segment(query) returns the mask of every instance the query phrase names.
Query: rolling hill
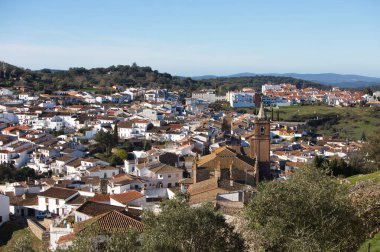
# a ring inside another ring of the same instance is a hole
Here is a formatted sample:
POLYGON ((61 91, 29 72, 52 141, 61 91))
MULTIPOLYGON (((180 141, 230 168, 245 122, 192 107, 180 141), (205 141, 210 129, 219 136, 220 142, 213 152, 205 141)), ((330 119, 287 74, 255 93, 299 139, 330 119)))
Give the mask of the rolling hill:
POLYGON ((262 76, 290 77, 297 79, 305 80, 324 84, 338 86, 346 88, 356 88, 372 86, 376 86, 380 85, 380 78, 364 76, 360 75, 342 74, 329 73, 311 74, 285 73, 284 74, 272 73, 258 74, 254 73, 244 72, 245 73, 240 73, 224 76, 208 75, 191 77, 195 80, 205 80, 223 78, 249 77, 262 76))

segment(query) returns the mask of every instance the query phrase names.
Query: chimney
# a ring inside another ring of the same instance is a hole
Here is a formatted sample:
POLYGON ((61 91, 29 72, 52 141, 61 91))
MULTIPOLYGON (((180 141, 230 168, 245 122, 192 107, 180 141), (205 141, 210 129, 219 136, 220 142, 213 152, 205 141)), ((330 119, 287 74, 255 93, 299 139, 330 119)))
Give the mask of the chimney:
POLYGON ((220 180, 221 172, 221 163, 219 159, 217 167, 215 171, 215 177, 219 180, 220 180))
POLYGON ((231 161, 230 166, 230 186, 233 187, 234 186, 233 171, 233 161, 231 161))

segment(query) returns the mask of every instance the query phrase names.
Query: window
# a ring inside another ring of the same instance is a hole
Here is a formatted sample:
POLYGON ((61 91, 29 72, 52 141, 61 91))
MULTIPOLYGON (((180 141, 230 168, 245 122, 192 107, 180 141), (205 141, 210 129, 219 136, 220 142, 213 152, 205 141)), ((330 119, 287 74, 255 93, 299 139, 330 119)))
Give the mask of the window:
POLYGON ((45 198, 45 203, 48 204, 48 198, 45 198))
POLYGON ((161 174, 159 174, 158 177, 159 179, 163 179, 163 175, 161 174))
POLYGON ((169 173, 168 178, 171 178, 171 175, 169 173))
POLYGON ((168 183, 167 187, 170 188, 171 188, 172 184, 171 186, 171 183, 168 183))
POLYGON ((0 223, 2 223, 2 216, 0 216, 0 223))
POLYGON ((56 205, 59 205, 59 199, 56 199, 56 205))
POLYGON ((263 126, 261 126, 260 130, 260 134, 263 135, 265 134, 265 127, 263 126))

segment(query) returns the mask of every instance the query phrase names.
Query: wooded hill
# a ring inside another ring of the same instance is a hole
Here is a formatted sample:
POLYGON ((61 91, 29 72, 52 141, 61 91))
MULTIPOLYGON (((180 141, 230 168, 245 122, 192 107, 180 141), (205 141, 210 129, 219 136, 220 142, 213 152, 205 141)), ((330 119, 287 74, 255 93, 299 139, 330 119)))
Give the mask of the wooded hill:
POLYGON ((220 93, 224 93, 229 90, 237 90, 246 87, 251 87, 261 91, 261 85, 268 83, 278 84, 283 83, 289 83, 297 85, 298 88, 305 87, 330 88, 329 87, 318 83, 296 79, 288 77, 261 76, 245 77, 220 78, 209 80, 195 80, 188 78, 173 76, 167 73, 161 73, 148 67, 142 67, 134 63, 131 65, 124 65, 112 66, 105 68, 94 68, 90 69, 82 68, 70 68, 67 70, 61 70, 43 69, 34 71, 18 67, 8 64, 1 64, 0 84, 3 86, 24 85, 29 85, 33 90, 48 93, 54 90, 67 90, 71 89, 82 90, 106 90, 114 85, 118 85, 130 87, 166 88, 172 90, 187 90, 192 91, 207 88, 215 88, 220 93))

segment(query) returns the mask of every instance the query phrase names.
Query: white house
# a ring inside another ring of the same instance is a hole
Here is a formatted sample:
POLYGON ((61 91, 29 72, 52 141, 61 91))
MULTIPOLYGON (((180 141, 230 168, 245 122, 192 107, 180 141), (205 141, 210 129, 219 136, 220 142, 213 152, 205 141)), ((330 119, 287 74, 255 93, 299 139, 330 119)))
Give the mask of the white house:
POLYGON ((259 95, 255 93, 247 92, 228 92, 226 95, 227 99, 230 104, 231 107, 255 107, 256 105, 256 103, 259 99, 259 95))
POLYGON ((74 209, 69 209, 69 208, 66 204, 68 201, 79 195, 79 192, 76 190, 69 189, 57 187, 51 187, 45 191, 38 194, 38 210, 41 211, 49 210, 51 212, 59 215, 63 215, 68 213, 74 209))
POLYGON ((119 194, 115 194, 110 196, 110 204, 113 205, 123 207, 131 206, 140 207, 144 206, 146 202, 146 196, 143 194, 139 192, 134 190, 132 190, 119 194))
POLYGON ((109 166, 105 166, 97 165, 95 166, 90 168, 86 170, 87 176, 103 178, 110 178, 118 174, 119 174, 119 169, 115 167, 109 166))
POLYGON ((147 186, 146 188, 161 188, 159 187, 169 188, 180 185, 178 183, 183 177, 183 170, 169 165, 164 164, 158 161, 159 162, 154 162, 146 164, 140 164, 135 167, 135 175, 139 176, 145 180, 149 180, 149 187, 147 186))
POLYGON ((107 193, 112 194, 119 194, 128 191, 132 189, 136 190, 140 190, 147 187, 149 184, 148 182, 140 178, 127 174, 119 174, 109 179, 109 181, 107 187, 107 193))
POLYGON ((146 132, 150 123, 149 121, 145 120, 135 119, 118 123, 118 135, 120 139, 126 139, 130 138, 135 135, 140 135, 138 134, 144 135, 146 132))
POLYGON ((10 205, 9 197, 2 194, 0 194, 0 226, 2 226, 5 222, 9 221, 10 205))

